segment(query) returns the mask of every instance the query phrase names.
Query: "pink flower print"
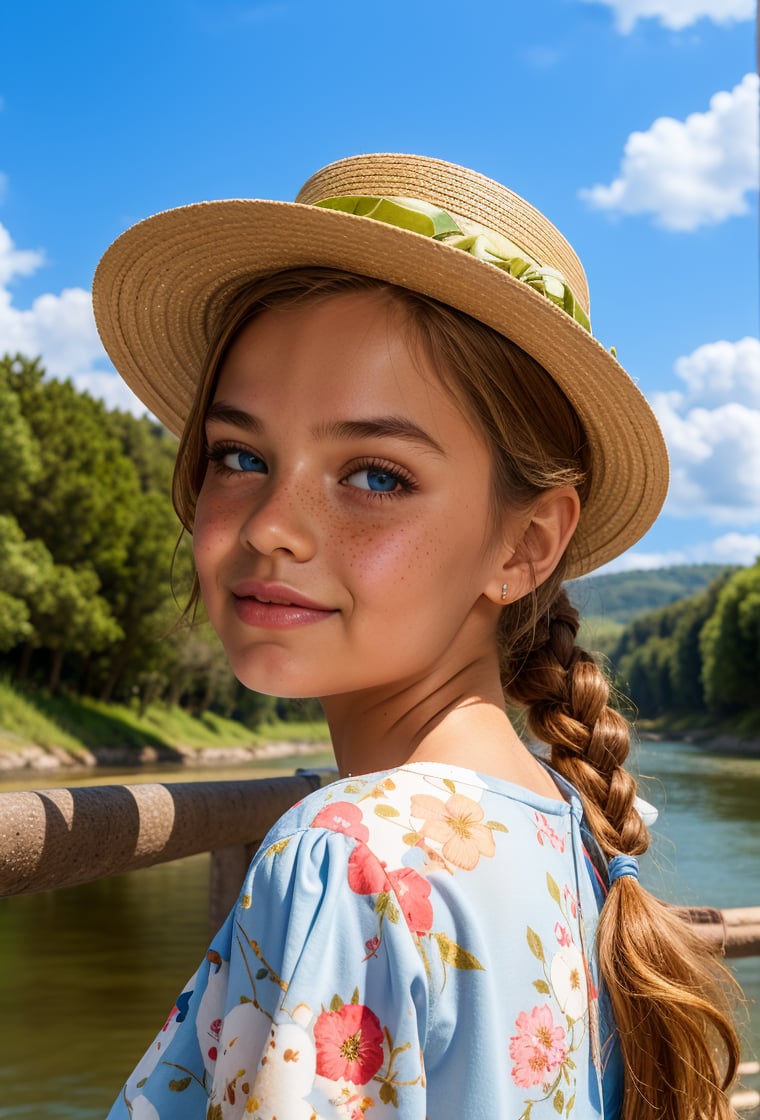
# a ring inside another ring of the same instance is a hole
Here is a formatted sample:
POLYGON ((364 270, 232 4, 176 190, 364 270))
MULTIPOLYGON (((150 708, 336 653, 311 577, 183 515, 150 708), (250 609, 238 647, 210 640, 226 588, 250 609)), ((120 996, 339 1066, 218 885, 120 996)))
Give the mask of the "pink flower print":
MULTIPOLYGON (((222 1018, 217 1018, 210 1023, 209 1028, 209 1034, 218 1044, 222 1027, 222 1018)), ((218 1049, 216 1044, 212 1044, 209 1048, 207 1052, 210 1061, 215 1062, 218 1056, 218 1049)))
POLYGON ((369 838, 369 832, 366 826, 362 823, 363 813, 353 802, 336 801, 324 806, 314 818, 311 827, 322 828, 345 834, 365 843, 369 838))
POLYGON ((371 894, 380 893, 388 890, 388 877, 386 873, 385 866, 365 845, 360 843, 354 849, 349 857, 347 878, 350 889, 359 894, 371 894))
POLYGON ((316 1048, 316 1074, 335 1081, 344 1080, 359 1085, 367 1084, 377 1073, 383 1062, 383 1032, 378 1018, 368 1007, 358 1004, 344 1004, 339 1010, 322 1012, 314 1024, 314 1037, 316 1048))
POLYGON ((518 1015, 515 1025, 518 1033, 510 1038, 510 1056, 515 1064, 512 1070, 512 1079, 516 1085, 525 1089, 548 1081, 553 1073, 566 1059, 565 1033, 562 1026, 555 1025, 550 1006, 534 1007, 530 1013, 522 1012, 518 1015))
POLYGON ((431 884, 413 868, 403 868, 388 873, 388 880, 400 905, 410 931, 417 935, 429 933, 432 927, 433 911, 429 898, 431 890, 431 884))
POLYGON ((594 982, 589 963, 584 955, 583 959, 588 995, 588 999, 590 1004, 597 1000, 600 992, 594 982))
POLYGON ((566 907, 568 907, 573 918, 576 918, 578 913, 578 902, 577 897, 571 890, 569 886, 566 883, 563 888, 563 899, 566 907))
POLYGON ((549 825, 547 817, 542 813, 534 810, 534 816, 538 827, 537 836, 539 844, 543 846, 546 839, 554 849, 560 852, 564 852, 565 845, 565 841, 563 837, 559 835, 553 827, 549 825))
POLYGON ((555 935, 558 942, 564 949, 573 943, 571 937, 569 930, 557 920, 554 929, 555 935))
POLYGON ((381 942, 379 936, 374 936, 365 942, 365 949, 367 950, 367 954, 363 959, 364 962, 372 958, 377 957, 377 950, 379 949, 381 942))
POLYGON ((465 870, 475 869, 481 856, 492 857, 495 852, 495 844, 491 830, 481 823, 484 816, 481 806, 471 798, 458 794, 451 795, 446 802, 425 793, 411 797, 411 814, 423 820, 418 832, 427 839, 442 844, 442 856, 451 864, 465 870))

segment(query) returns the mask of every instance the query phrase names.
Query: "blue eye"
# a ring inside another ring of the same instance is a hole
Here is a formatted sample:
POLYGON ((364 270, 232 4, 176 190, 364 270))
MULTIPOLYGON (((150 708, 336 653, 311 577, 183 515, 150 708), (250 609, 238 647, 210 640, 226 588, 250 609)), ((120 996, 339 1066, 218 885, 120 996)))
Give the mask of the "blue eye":
POLYGON ((375 467, 368 467, 354 472, 347 478, 347 482, 359 489, 382 493, 390 493, 404 487, 404 481, 398 474, 386 469, 375 467))
POLYGON ((249 451, 238 449, 224 454, 221 461, 226 468, 234 472, 243 473, 255 472, 260 473, 267 473, 267 468, 265 463, 260 457, 249 451))

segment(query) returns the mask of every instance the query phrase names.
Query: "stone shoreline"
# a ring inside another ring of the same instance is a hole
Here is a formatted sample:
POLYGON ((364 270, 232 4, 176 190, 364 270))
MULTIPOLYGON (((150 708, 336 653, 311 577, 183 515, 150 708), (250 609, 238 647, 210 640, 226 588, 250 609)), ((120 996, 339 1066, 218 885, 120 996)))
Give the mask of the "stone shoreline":
POLYGON ((743 757, 760 757, 760 738, 724 733, 713 733, 702 731, 654 731, 637 729, 637 736, 640 741, 653 742, 667 741, 687 743, 715 754, 733 755, 743 757))
POLYGON ((20 741, 17 747, 0 749, 0 773, 10 774, 21 771, 40 772, 67 769, 95 769, 101 767, 132 767, 174 764, 185 767, 236 766, 254 761, 271 760, 293 755, 306 757, 329 750, 329 743, 295 740, 227 747, 202 747, 196 748, 181 746, 175 748, 147 746, 137 749, 108 747, 92 750, 83 750, 75 755, 59 747, 45 747, 20 741))
MULTIPOLYGON (((272 760, 287 756, 308 756, 329 751, 329 743, 295 740, 226 747, 156 747, 148 745, 138 749, 106 747, 93 750, 82 750, 77 756, 59 747, 45 747, 19 740, 17 745, 8 746, 8 740, 15 738, 6 734, 0 754, 0 773, 7 774, 26 771, 39 772, 58 770, 95 769, 101 767, 126 768, 175 764, 189 768, 245 765, 250 762, 272 760)), ((760 757, 760 739, 729 734, 712 734, 701 731, 657 731, 639 728, 636 733, 639 740, 648 742, 671 741, 689 743, 712 753, 744 757, 760 757)))

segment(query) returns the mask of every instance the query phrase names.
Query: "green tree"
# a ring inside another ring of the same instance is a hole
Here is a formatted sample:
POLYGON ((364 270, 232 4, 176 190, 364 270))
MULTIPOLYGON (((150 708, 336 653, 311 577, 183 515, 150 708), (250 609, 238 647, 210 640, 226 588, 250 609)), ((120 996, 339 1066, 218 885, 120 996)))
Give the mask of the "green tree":
MULTIPOLYGON (((135 686, 131 678, 138 672, 145 672, 151 662, 154 670, 158 670, 163 646, 153 649, 179 617, 179 609, 172 597, 172 570, 179 525, 167 495, 156 492, 142 494, 139 516, 129 536, 126 553, 118 578, 110 589, 109 600, 123 635, 100 675, 100 699, 109 700, 118 690, 123 677, 129 690, 135 686)), ((175 569, 179 588, 190 588, 190 555, 188 549, 179 548, 176 553, 175 569)))
POLYGON ((98 593, 99 581, 95 571, 85 567, 75 569, 66 565, 56 564, 54 568, 52 581, 48 586, 39 610, 31 615, 41 644, 52 653, 48 686, 53 691, 58 688, 64 658, 67 653, 83 654, 100 651, 113 644, 123 635, 121 629, 111 613, 108 603, 98 593))
POLYGON ((36 603, 44 592, 46 575, 52 569, 53 559, 41 541, 27 541, 17 521, 11 515, 0 515, 0 585, 3 589, 0 604, 0 651, 5 652, 22 643, 34 643, 35 630, 31 615, 30 604, 36 603))
POLYGON ((16 392, 22 413, 36 443, 37 471, 25 494, 13 493, 5 509, 15 515, 28 539, 42 539, 57 563, 76 567, 86 562, 97 572, 105 593, 117 579, 127 551, 129 535, 138 515, 140 490, 136 469, 122 451, 118 438, 111 431, 105 405, 76 390, 71 383, 44 379, 44 372, 38 363, 14 359, 7 384, 16 392))
POLYGON ((681 612, 673 631, 674 648, 670 668, 674 707, 682 713, 704 712, 706 708, 703 680, 703 664, 701 642, 701 634, 704 626, 713 613, 721 590, 730 577, 730 571, 726 571, 709 585, 705 591, 684 601, 681 612))
POLYGON ((714 611, 703 627, 700 641, 703 663, 703 683, 708 708, 717 714, 735 714, 743 711, 760 709, 760 698, 758 684, 760 680, 760 560, 752 566, 737 573, 729 579, 718 595, 714 611))
POLYGON ((23 601, 0 590, 0 652, 6 652, 12 649, 31 635, 33 629, 31 623, 28 609, 23 601))
POLYGON ((673 692, 670 669, 673 653, 674 643, 672 638, 654 635, 625 658, 621 664, 620 671, 626 682, 627 690, 641 717, 652 718, 665 714, 672 708, 673 692))
POLYGON ((684 599, 640 616, 626 626, 610 656, 617 673, 616 682, 620 690, 630 696, 642 717, 652 718, 666 714, 680 707, 680 703, 674 670, 677 657, 677 635, 685 617, 689 613, 691 600, 684 599))
POLYGON ((0 510, 6 511, 21 504, 30 499, 33 487, 39 479, 41 472, 38 443, 23 413, 18 393, 11 386, 23 365, 23 360, 17 356, 0 358, 0 415, 1 419, 0 440, 0 510))

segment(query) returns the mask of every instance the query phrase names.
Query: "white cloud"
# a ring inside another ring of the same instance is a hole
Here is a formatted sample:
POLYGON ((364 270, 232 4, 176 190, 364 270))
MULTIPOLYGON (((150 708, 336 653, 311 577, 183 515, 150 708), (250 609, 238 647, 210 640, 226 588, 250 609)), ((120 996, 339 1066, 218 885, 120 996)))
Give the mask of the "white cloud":
POLYGON ((729 532, 711 540, 699 542, 682 548, 650 551, 631 549, 592 574, 628 571, 651 570, 677 565, 703 563, 749 566, 760 556, 760 534, 729 532))
POLYGON ((113 372, 94 370, 79 373, 71 377, 78 389, 87 392, 90 396, 103 401, 110 408, 129 412, 136 416, 141 417, 150 414, 145 406, 120 377, 113 372))
POLYGON ((681 30, 696 23, 699 19, 706 18, 720 24, 728 24, 754 18, 755 0, 584 0, 588 2, 604 4, 613 11, 617 29, 625 35, 632 30, 639 19, 654 18, 669 30, 681 30))
POLYGON ((29 309, 15 307, 10 286, 16 277, 33 275, 44 262, 44 254, 38 251, 17 249, 5 227, 0 224, 0 354, 18 352, 29 358, 41 357, 42 363, 50 376, 60 379, 70 378, 78 387, 105 401, 107 405, 128 410, 141 416, 147 411, 116 374, 108 369, 108 361, 96 331, 90 294, 81 288, 66 288, 59 294, 46 293, 35 299, 29 309))
POLYGON ((646 132, 633 132, 626 142, 619 176, 610 183, 582 189, 579 193, 593 208, 626 214, 652 213, 656 224, 672 230, 687 231, 706 224, 714 224, 748 212, 747 193, 757 188, 760 161, 758 137, 758 75, 748 73, 733 90, 717 92, 711 99, 708 112, 691 114, 683 121, 668 117, 659 117, 646 132))
MULTIPOLYGON (((17 250, 8 232, 0 223, 0 289, 4 289, 14 277, 32 275, 45 261, 43 252, 32 250, 17 250)), ((5 181, 0 172, 0 184, 5 181)))
POLYGON ((760 343, 750 337, 733 343, 723 340, 704 345, 675 363, 676 372, 685 385, 685 390, 654 393, 651 402, 661 424, 671 456, 671 488, 665 508, 666 513, 679 518, 703 517, 715 525, 747 526, 760 524, 760 343))
POLYGON ((701 346, 691 354, 677 359, 674 367, 677 375, 686 385, 687 389, 684 399, 688 401, 699 401, 703 406, 723 404, 739 399, 743 404, 760 409, 760 340, 754 337, 747 337, 734 343, 723 340, 701 346))

